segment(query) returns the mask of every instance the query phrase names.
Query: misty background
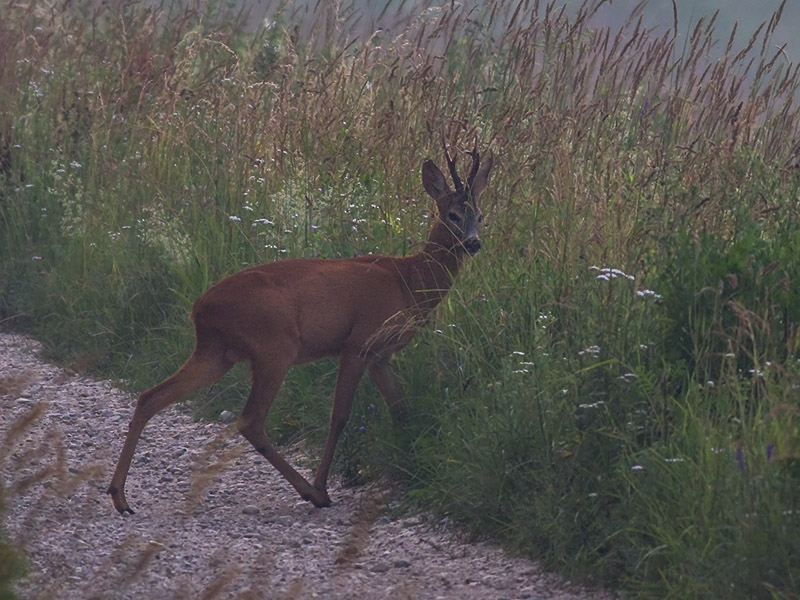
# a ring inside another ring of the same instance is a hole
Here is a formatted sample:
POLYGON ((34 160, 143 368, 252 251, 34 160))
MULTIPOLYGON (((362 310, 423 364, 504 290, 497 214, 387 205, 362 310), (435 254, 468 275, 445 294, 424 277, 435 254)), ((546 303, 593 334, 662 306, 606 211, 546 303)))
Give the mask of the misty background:
MULTIPOLYGON (((678 31, 680 40, 686 40, 702 17, 706 22, 718 11, 715 29, 718 45, 723 51, 734 26, 738 22, 734 45, 734 49, 745 46, 759 26, 770 19, 774 12, 780 8, 782 0, 676 0, 678 15, 678 31)), ((785 44, 784 52, 791 62, 797 62, 800 57, 800 44, 798 40, 797 31, 800 24, 800 3, 796 0, 788 0, 784 7, 779 24, 772 38, 774 51, 785 44)), ((647 26, 668 29, 673 28, 673 3, 669 0, 652 0, 643 4, 643 21, 647 26)), ((641 0, 613 0, 602 7, 598 12, 596 20, 605 25, 613 25, 623 23, 641 0)))
MULTIPOLYGON (((706 22, 719 10, 715 28, 717 47, 724 50, 734 26, 738 21, 734 48, 743 48, 761 24, 766 22, 781 5, 781 0, 676 0, 679 41, 687 39, 701 18, 706 22)), ((599 9, 593 21, 597 25, 615 28, 626 21, 637 6, 642 5, 643 25, 660 31, 674 28, 673 4, 671 0, 610 0, 599 9)), ((410 2, 406 0, 393 0, 374 2, 367 0, 338 1, 342 13, 352 15, 360 12, 359 29, 367 36, 379 27, 390 28, 395 25, 398 13, 407 17, 427 6, 447 4, 447 0, 439 2, 410 2)), ((323 0, 301 0, 293 2, 266 0, 236 0, 236 6, 249 11, 249 23, 255 28, 278 10, 295 16, 290 21, 319 19, 318 12, 334 3, 323 0)), ((796 63, 800 57, 800 42, 796 33, 800 20, 800 0, 788 0, 785 4, 780 22, 772 37, 774 51, 782 46, 787 59, 796 63)), ((579 0, 565 0, 557 5, 567 4, 567 13, 576 10, 583 2, 579 0)), ((547 0, 540 0, 540 11, 544 10, 547 0)))
MULTIPOLYGON (((735 49, 743 47, 761 24, 769 20, 781 5, 781 0, 676 0, 678 15, 678 39, 687 39, 701 18, 706 22, 718 11, 715 29, 718 46, 724 48, 736 23, 735 49)), ((673 5, 671 0, 609 0, 598 10, 593 22, 599 25, 615 27, 623 24, 637 6, 642 5, 643 25, 659 30, 672 29, 674 22, 673 5)), ((341 9, 347 13, 360 12, 362 16, 360 21, 362 32, 368 34, 378 27, 391 27, 396 14, 414 15, 415 4, 430 6, 435 3, 419 3, 397 0, 374 2, 366 0, 339 1, 341 9)), ((282 7, 285 12, 313 19, 317 17, 316 12, 330 4, 325 0, 301 0, 294 2, 277 2, 273 0, 236 0, 236 6, 248 10, 251 26, 256 27, 282 7)), ((800 0, 788 0, 784 7, 780 22, 772 37, 774 51, 782 46, 787 59, 796 63, 800 57, 800 42, 796 33, 800 22, 800 0)), ((568 12, 582 4, 581 0, 565 0, 557 5, 566 4, 568 12)), ((540 11, 547 4, 547 0, 540 0, 540 11)), ((439 5, 447 4, 446 0, 442 0, 439 5)))

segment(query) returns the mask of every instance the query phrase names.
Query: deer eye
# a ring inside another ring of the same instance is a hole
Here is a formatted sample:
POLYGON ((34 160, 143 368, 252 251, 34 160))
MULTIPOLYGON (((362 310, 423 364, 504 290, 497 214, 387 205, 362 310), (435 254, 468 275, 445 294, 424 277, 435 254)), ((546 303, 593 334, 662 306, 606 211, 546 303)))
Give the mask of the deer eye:
POLYGON ((483 219, 482 213, 481 215, 479 215, 477 220, 479 224, 482 223, 483 219))
POLYGON ((448 215, 448 219, 457 224, 461 222, 461 217, 457 214, 451 211, 448 215))

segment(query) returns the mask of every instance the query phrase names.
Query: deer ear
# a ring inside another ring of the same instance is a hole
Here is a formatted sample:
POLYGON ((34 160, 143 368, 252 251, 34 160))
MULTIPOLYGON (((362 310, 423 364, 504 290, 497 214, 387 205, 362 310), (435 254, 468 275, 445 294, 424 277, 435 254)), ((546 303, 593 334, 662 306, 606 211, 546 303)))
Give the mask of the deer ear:
POLYGON ((493 165, 493 156, 490 154, 481 167, 476 175, 471 187, 471 190, 473 199, 476 203, 484 190, 488 182, 489 175, 493 165))
POLYGON ((440 170, 431 159, 426 159, 423 164, 422 169, 422 179, 424 187, 427 192, 433 199, 437 200, 450 191, 444 176, 440 170))

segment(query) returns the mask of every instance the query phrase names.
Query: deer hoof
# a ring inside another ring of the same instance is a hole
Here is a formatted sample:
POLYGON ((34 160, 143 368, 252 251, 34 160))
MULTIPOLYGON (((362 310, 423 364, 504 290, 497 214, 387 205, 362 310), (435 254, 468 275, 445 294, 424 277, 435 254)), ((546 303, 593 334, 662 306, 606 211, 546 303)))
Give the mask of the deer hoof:
POLYGON ((111 495, 115 508, 119 513, 124 515, 126 512, 130 514, 135 514, 135 510, 131 509, 124 497, 119 491, 116 487, 111 486, 107 489, 106 493, 111 495))
POLYGON ((326 492, 321 500, 311 500, 315 507, 319 508, 323 508, 331 506, 331 501, 326 492))
POLYGON ((315 489, 313 493, 309 493, 301 494, 302 499, 306 501, 311 502, 315 507, 319 508, 323 508, 331 506, 331 501, 326 491, 322 491, 315 489))

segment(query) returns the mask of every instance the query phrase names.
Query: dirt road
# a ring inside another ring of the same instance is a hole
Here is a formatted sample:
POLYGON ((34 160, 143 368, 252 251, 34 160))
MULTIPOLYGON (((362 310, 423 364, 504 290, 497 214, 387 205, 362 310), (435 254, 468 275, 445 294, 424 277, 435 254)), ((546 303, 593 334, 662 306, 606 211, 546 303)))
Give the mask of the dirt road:
MULTIPOLYGON (((259 599, 288 598, 361 599, 514 599, 609 600, 612 595, 572 587, 527 560, 508 557, 494 545, 461 541, 447 528, 423 516, 393 517, 387 508, 397 503, 392 491, 331 486, 332 508, 317 509, 299 499, 291 487, 227 425, 195 422, 185 413, 173 407, 156 416, 146 428, 131 470, 126 494, 137 514, 125 518, 117 514, 105 492, 132 410, 133 398, 107 382, 88 379, 43 362, 38 356, 39 344, 26 337, 0 333, 0 464, 8 502, 5 524, 7 536, 27 554, 30 574, 17 586, 22 598, 146 598, 150 600, 181 598, 259 599)), ((302 454, 293 453, 294 462, 303 461, 302 454)))

